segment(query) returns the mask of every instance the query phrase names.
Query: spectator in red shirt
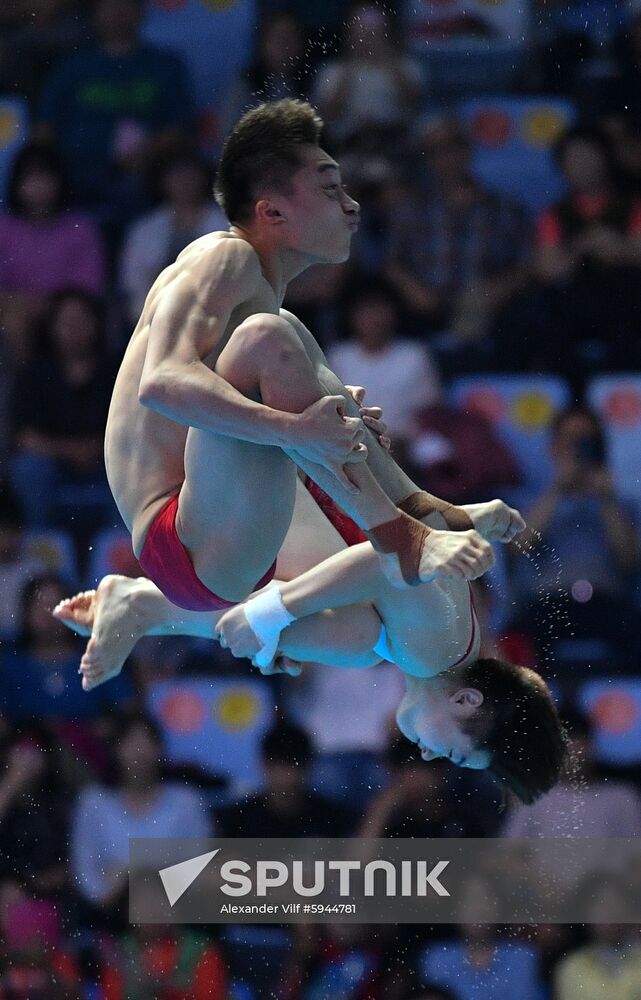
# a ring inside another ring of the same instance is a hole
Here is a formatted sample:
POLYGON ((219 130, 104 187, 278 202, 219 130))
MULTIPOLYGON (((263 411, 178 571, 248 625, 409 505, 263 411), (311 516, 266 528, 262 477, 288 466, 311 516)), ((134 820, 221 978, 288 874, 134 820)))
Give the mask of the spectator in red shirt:
POLYGON ((206 939, 202 933, 186 928, 170 927, 160 924, 137 924, 120 939, 116 954, 109 963, 105 963, 100 979, 104 1000, 144 1000, 152 996, 158 1000, 224 1000, 228 996, 225 963, 219 947, 206 939))
POLYGON ((541 215, 536 226, 535 287, 529 290, 503 327, 504 346, 498 349, 514 369, 561 371, 572 379, 604 368, 634 370, 641 364, 638 330, 641 312, 641 201, 627 190, 617 171, 610 139, 596 128, 573 127, 562 136, 556 148, 556 156, 567 181, 567 195, 541 215))
POLYGON ((641 200, 629 195, 616 180, 612 147, 604 134, 587 128, 574 128, 566 132, 557 145, 556 156, 568 183, 568 192, 565 198, 541 214, 537 224, 538 270, 544 281, 554 281, 572 278, 583 266, 601 270, 626 266, 641 267, 641 200))

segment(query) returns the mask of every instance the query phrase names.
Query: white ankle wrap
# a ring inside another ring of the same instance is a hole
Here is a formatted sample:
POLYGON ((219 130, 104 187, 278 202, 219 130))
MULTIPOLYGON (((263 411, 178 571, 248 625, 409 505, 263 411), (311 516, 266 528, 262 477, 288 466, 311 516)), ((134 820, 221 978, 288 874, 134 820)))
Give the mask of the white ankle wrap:
POLYGON ((293 622, 296 618, 285 608, 278 585, 269 588, 252 598, 243 605, 243 609, 248 622, 256 637, 261 642, 261 648, 254 658, 255 663, 260 667, 269 666, 277 652, 280 635, 283 629, 293 622))

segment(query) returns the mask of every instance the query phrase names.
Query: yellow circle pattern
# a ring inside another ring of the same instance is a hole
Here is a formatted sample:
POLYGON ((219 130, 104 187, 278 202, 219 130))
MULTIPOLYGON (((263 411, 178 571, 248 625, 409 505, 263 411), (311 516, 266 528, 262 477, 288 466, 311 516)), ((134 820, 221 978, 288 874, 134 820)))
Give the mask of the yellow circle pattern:
POLYGON ((230 9, 236 5, 237 0, 202 0, 205 6, 217 10, 226 10, 230 9))
POLYGON ((230 689, 218 697, 213 706, 213 715, 224 730, 235 731, 247 729, 255 723, 259 713, 259 702, 255 695, 245 688, 230 689))
POLYGON ((514 422, 524 430, 535 432, 547 427, 551 422, 554 412, 554 407, 552 401, 548 395, 542 392, 527 392, 516 396, 512 404, 514 422))
POLYGON ((565 128, 567 123, 565 115, 559 109, 552 106, 541 105, 526 112, 523 117, 522 126, 524 140, 530 145, 541 148, 546 148, 552 145, 558 138, 565 128))
POLYGON ((0 147, 4 147, 14 140, 18 133, 20 125, 18 118, 13 110, 5 107, 0 109, 0 147))

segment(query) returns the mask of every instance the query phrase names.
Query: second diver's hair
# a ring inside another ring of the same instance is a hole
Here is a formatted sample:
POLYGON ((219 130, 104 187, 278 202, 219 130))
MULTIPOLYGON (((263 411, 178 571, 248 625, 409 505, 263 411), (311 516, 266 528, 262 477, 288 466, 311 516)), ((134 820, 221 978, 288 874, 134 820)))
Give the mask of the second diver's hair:
POLYGON ((476 687, 484 696, 483 705, 461 724, 461 730, 472 738, 475 748, 486 750, 490 755, 489 771, 503 792, 503 806, 511 798, 530 805, 556 784, 567 761, 569 749, 568 738, 547 684, 535 670, 493 658, 481 658, 462 668, 457 677, 456 686, 476 687))

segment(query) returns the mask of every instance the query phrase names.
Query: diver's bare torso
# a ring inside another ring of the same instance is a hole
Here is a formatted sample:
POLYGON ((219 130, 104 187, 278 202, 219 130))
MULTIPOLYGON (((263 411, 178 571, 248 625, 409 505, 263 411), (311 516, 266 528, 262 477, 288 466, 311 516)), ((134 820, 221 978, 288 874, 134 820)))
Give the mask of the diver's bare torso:
POLYGON ((481 638, 480 629, 472 604, 470 587, 468 581, 452 578, 442 578, 410 590, 398 591, 383 580, 373 603, 386 628, 388 642, 394 661, 402 672, 418 677, 434 676, 456 665, 465 665, 479 657, 481 638))
MULTIPOLYGON (((183 457, 188 428, 141 404, 138 397, 152 321, 160 301, 178 282, 194 282, 194 300, 198 295, 197 280, 193 273, 206 255, 210 258, 218 245, 233 239, 247 248, 248 244, 228 232, 217 232, 206 235, 191 244, 159 276, 149 292, 140 318, 125 353, 114 387, 105 433, 105 460, 110 486, 121 515, 131 533, 134 552, 140 554, 150 525, 169 497, 179 492, 184 479, 183 457)), ((237 305, 223 334, 203 361, 213 370, 219 356, 236 327, 251 315, 262 312, 278 315, 279 308, 273 288, 262 276, 256 284, 253 294, 237 305)))

